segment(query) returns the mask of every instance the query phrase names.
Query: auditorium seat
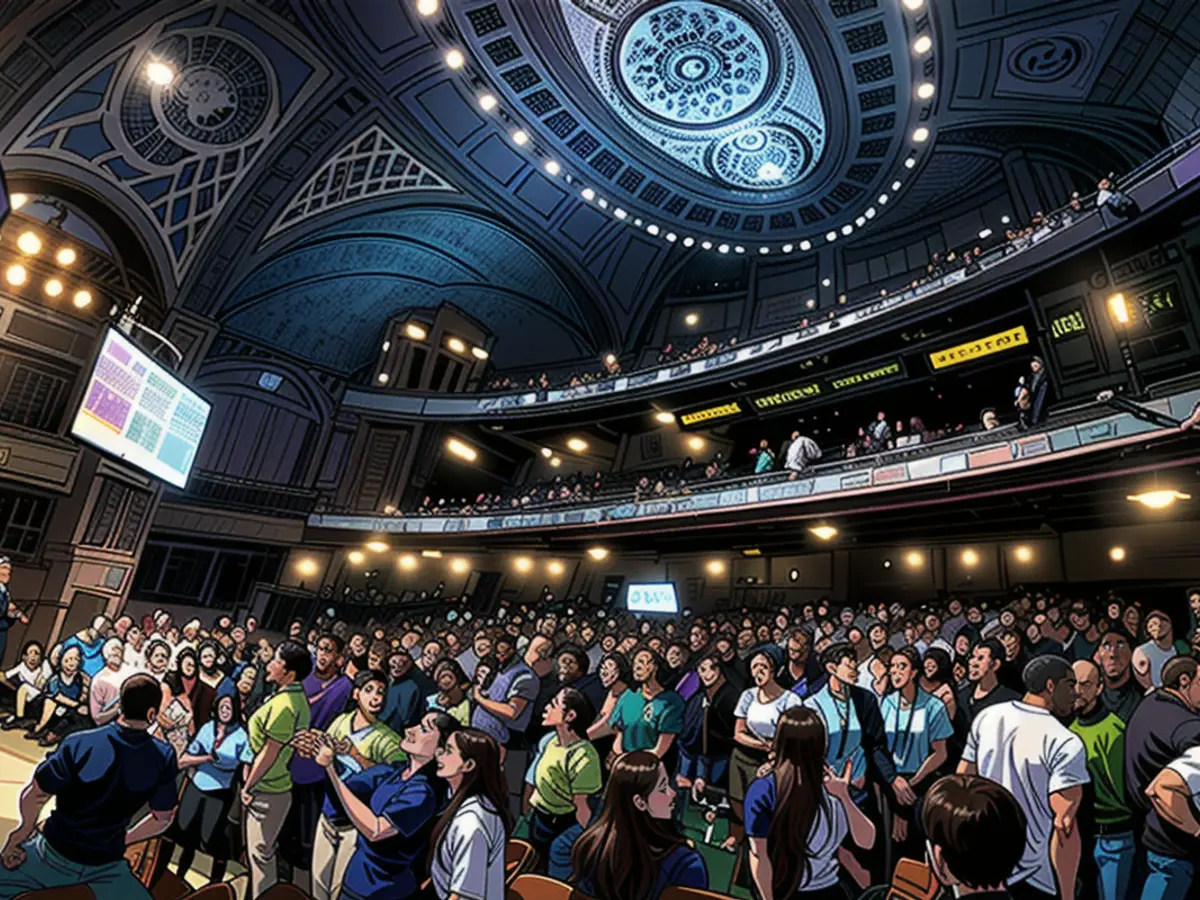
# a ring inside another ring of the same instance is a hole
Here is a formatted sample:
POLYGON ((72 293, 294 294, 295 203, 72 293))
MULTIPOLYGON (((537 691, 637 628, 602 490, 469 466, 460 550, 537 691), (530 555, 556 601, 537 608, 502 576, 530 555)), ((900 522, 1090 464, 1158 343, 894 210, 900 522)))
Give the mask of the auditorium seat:
POLYGON ((192 893, 192 888, 187 882, 169 869, 162 873, 158 880, 150 889, 151 894, 154 900, 180 900, 192 893))
POLYGON ((516 878, 508 888, 506 900, 594 900, 590 896, 578 891, 570 885, 545 876, 526 874, 516 878))
POLYGON ((506 879, 506 884, 511 885, 515 879, 533 869, 537 863, 537 853, 533 846, 525 841, 517 839, 511 839, 507 842, 505 863, 506 879))
POLYGON ((233 888, 227 883, 209 884, 189 895, 186 900, 236 900, 236 894, 233 888))
MULTIPOLYGON (((885 896, 887 900, 934 900, 943 894, 943 889, 926 863, 902 857, 896 864, 891 883, 885 895, 878 894, 874 896, 885 896)), ((873 888, 868 890, 867 894, 881 889, 873 888)))

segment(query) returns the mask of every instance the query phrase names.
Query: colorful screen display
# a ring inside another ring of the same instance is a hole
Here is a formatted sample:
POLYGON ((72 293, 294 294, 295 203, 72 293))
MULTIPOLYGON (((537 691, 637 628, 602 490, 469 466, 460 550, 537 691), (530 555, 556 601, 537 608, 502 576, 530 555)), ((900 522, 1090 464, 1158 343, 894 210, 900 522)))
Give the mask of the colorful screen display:
POLYGON ((72 429, 73 436, 121 459, 177 487, 185 487, 210 413, 210 404, 189 389, 173 374, 134 345, 128 337, 113 329, 106 333, 72 429))
POLYGON ((679 612, 677 595, 674 583, 653 583, 629 584, 626 604, 629 611, 637 613, 652 613, 675 614, 679 612))

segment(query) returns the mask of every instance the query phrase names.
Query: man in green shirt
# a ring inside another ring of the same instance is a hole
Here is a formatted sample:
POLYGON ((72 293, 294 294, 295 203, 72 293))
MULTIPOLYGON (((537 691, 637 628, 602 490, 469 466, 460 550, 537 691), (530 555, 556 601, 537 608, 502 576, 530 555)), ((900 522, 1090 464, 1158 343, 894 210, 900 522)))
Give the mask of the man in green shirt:
POLYGON ((277 843, 291 803, 292 780, 289 767, 294 752, 290 742, 310 725, 310 707, 301 683, 312 671, 312 659, 307 649, 297 642, 286 640, 280 644, 271 660, 266 665, 266 682, 276 685, 277 690, 251 717, 248 724, 248 758, 241 798, 244 806, 245 843, 249 865, 250 885, 249 898, 255 900, 278 882, 277 843))
POLYGON ((619 699, 610 717, 610 725, 617 735, 613 753, 618 756, 633 751, 650 750, 661 759, 668 753, 683 725, 684 702, 678 694, 665 688, 659 681, 659 672, 665 668, 665 662, 650 649, 641 649, 634 655, 632 665, 633 679, 639 686, 637 690, 627 690, 619 699))
POLYGON ((1126 800, 1124 770, 1126 723, 1100 701, 1104 683, 1099 667, 1088 658, 1073 663, 1076 680, 1075 719, 1068 728, 1083 740, 1086 753, 1086 763, 1094 794, 1093 830, 1098 900, 1119 900, 1127 896, 1136 855, 1132 816, 1126 800))

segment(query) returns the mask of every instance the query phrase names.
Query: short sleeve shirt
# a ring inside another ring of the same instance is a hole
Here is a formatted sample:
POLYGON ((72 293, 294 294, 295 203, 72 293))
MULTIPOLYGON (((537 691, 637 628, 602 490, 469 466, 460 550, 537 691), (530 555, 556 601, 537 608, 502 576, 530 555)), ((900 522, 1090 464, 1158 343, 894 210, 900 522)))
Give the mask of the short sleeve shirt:
POLYGON ((503 821, 497 812, 483 799, 474 796, 460 807, 443 834, 439 845, 433 853, 430 873, 438 898, 453 894, 465 900, 505 900, 505 862, 506 836, 503 821))
POLYGON ((54 796, 57 803, 44 828, 45 841, 58 853, 77 864, 97 866, 117 862, 124 857, 126 832, 133 816, 147 804, 152 811, 171 811, 177 806, 177 764, 173 748, 144 731, 128 728, 114 723, 67 737, 35 770, 35 780, 42 790, 54 796))
POLYGON ((889 693, 879 702, 889 749, 898 774, 907 776, 915 774, 932 751, 934 742, 948 740, 953 734, 953 728, 943 701, 919 688, 912 707, 901 707, 899 692, 889 693))
MULTIPOLYGON (((808 837, 809 865, 806 878, 802 880, 797 890, 814 893, 837 885, 840 871, 836 854, 849 829, 848 819, 843 807, 822 788, 821 802, 808 837)), ((768 838, 776 801, 776 779, 772 774, 754 781, 747 791, 745 802, 745 834, 752 838, 768 838)))
POLYGON ((602 770, 599 755, 594 746, 587 740, 579 740, 565 748, 560 745, 557 733, 552 732, 542 739, 537 757, 532 767, 532 782, 535 789, 530 802, 534 808, 550 815, 569 815, 575 811, 574 796, 591 795, 599 793, 602 787, 602 770))
POLYGON ((866 776, 867 766, 866 756, 862 748, 862 729, 852 700, 841 701, 833 695, 826 684, 816 693, 805 699, 803 705, 818 713, 825 724, 827 739, 827 763, 836 772, 842 772, 847 762, 851 762, 851 779, 857 781, 866 776))
POLYGON ((788 709, 802 705, 802 699, 798 694, 786 690, 781 693, 779 697, 769 703, 763 703, 758 700, 758 687, 751 687, 743 691, 735 711, 735 718, 744 719, 748 730, 755 736, 766 742, 773 740, 780 716, 788 709))
POLYGON ((614 706, 610 719, 611 726, 622 734, 622 747, 625 752, 653 749, 662 734, 679 734, 683 725, 684 701, 673 691, 663 691, 647 703, 641 690, 626 690, 614 706))
POLYGON ((208 793, 230 789, 234 776, 248 745, 248 739, 245 729, 238 725, 231 729, 227 729, 220 744, 216 744, 216 722, 210 721, 201 726, 187 750, 188 754, 197 756, 214 755, 214 761, 201 764, 193 770, 192 779, 197 789, 208 793))
MULTIPOLYGON (((31 700, 41 695, 41 686, 45 685, 52 676, 52 670, 48 662, 43 660, 39 669, 31 669, 22 662, 5 673, 6 678, 11 682, 27 688, 27 695, 31 700)), ((5 602, 0 597, 0 603, 5 602)))
POLYGON ((273 694, 251 717, 248 724, 248 763, 263 749, 268 739, 272 739, 284 745, 274 763, 254 787, 255 791, 271 794, 288 793, 293 785, 289 767, 294 751, 289 745, 296 733, 309 727, 310 721, 309 705, 302 686, 295 683, 273 694))

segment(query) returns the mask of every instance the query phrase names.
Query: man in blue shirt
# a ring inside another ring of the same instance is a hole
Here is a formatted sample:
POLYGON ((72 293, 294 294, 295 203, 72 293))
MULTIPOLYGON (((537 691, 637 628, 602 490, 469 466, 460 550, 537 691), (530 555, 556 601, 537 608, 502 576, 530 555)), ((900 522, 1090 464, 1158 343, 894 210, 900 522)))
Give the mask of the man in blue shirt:
POLYGON ((82 655, 82 671, 91 679, 104 668, 103 649, 104 641, 111 631, 111 623, 107 617, 102 615, 96 617, 88 627, 66 639, 63 643, 63 651, 73 646, 78 647, 82 655))
POLYGON ((124 857, 126 845, 144 841, 163 833, 172 821, 177 803, 177 762, 170 746, 148 734, 162 704, 162 688, 152 676, 137 673, 121 684, 119 719, 103 727, 70 736, 40 764, 20 797, 20 820, 0 852, 0 900, 8 900, 26 892, 85 883, 98 900, 150 899, 150 894, 135 877, 124 857), (52 796, 57 803, 41 834, 35 832, 40 813, 52 796), (150 812, 131 828, 132 817, 146 804, 150 812))

